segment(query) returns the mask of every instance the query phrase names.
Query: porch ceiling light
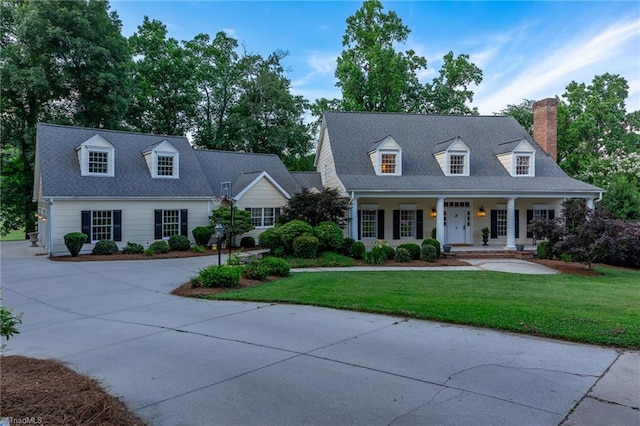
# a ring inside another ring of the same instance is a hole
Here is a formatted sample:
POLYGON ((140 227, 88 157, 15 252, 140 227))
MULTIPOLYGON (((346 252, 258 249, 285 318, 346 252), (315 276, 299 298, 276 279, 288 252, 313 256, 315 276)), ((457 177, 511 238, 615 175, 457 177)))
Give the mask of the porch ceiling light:
POLYGON ((430 217, 435 218, 437 216, 437 212, 435 208, 432 208, 430 213, 430 217))
POLYGON ((483 206, 479 206, 481 207, 478 210, 478 217, 485 217, 486 215, 486 211, 483 206))

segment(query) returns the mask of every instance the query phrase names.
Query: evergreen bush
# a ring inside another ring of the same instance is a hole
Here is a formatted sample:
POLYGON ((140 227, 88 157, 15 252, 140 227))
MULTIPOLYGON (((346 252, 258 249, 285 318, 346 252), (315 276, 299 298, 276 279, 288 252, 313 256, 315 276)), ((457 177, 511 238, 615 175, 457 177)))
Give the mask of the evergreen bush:
POLYGON ((242 238, 240 242, 240 246, 243 248, 251 248, 255 247, 255 238, 251 236, 246 236, 242 238))
POLYGON ((241 273, 243 277, 249 279, 253 280, 266 281, 270 274, 270 268, 261 262, 263 261, 255 260, 246 264, 241 267, 241 273))
POLYGON ((395 261, 398 262, 403 263, 410 262, 412 259, 411 253, 405 248, 401 247, 396 248, 395 257, 395 261))
POLYGON ((115 241, 111 240, 100 240, 95 244, 91 254, 98 255, 109 255, 115 253, 119 251, 118 247, 115 241))
POLYGON ((207 227, 200 226, 193 229, 192 234, 197 246, 207 247, 210 239, 213 232, 211 228, 207 227))
POLYGON ((432 245, 436 250, 436 258, 439 258, 441 254, 441 249, 439 241, 435 239, 424 239, 422 243, 422 248, 424 252, 424 249, 425 245, 432 245))
POLYGON ((86 234, 79 232, 72 232, 63 236, 65 245, 70 253, 72 257, 76 257, 81 250, 84 243, 88 238, 86 234))
POLYGON ((351 249, 353 245, 356 241, 352 238, 347 237, 343 239, 343 241, 341 245, 338 249, 338 253, 347 256, 351 256, 351 249))
POLYGON ((384 251, 386 255, 387 259, 394 259, 395 257, 395 249, 387 244, 385 244, 380 247, 384 250, 384 251))
POLYGON ((259 235, 259 244, 261 248, 273 250, 279 247, 283 247, 280 239, 279 232, 280 227, 275 227, 266 230, 259 235))
POLYGON ((298 237, 306 234, 313 235, 313 227, 304 221, 298 220, 294 220, 278 227, 278 233, 280 241, 285 250, 290 253, 294 253, 294 240, 298 237))
POLYGON ((234 288, 238 286, 241 275, 241 268, 233 266, 221 265, 222 266, 213 265, 208 267, 201 269, 196 277, 191 280, 193 286, 196 286, 223 288, 234 288))
POLYGON ((354 259, 363 259, 363 257, 366 251, 366 248, 363 242, 357 241, 352 245, 351 250, 351 254, 354 259))
POLYGON ((365 252, 363 258, 366 264, 384 264, 387 259, 387 255, 385 249, 381 246, 375 246, 370 250, 365 252))
POLYGON ((410 243, 406 243, 398 246, 398 248, 404 248, 408 250, 411 255, 413 260, 417 260, 420 259, 421 253, 421 249, 419 245, 418 244, 410 243))
POLYGON ((435 247, 429 244, 425 244, 427 245, 423 245, 422 250, 422 257, 421 255, 422 260, 429 262, 434 262, 437 258, 437 253, 435 247))
POLYGON ((290 272, 290 265, 285 259, 274 257, 269 256, 264 258, 261 260, 262 264, 268 268, 270 272, 269 275, 284 277, 289 276, 290 272))
POLYGON ((174 235, 169 238, 168 242, 170 250, 177 251, 188 251, 191 245, 189 240, 187 237, 180 235, 174 235))
POLYGON ((296 237, 293 243, 293 250, 294 256, 304 258, 312 258, 316 257, 318 248, 318 239, 311 235, 302 235, 297 237, 296 237))
POLYGON ((313 231, 314 236, 319 240, 319 251, 323 252, 326 251, 336 251, 342 244, 344 239, 342 230, 340 228, 335 222, 322 222, 315 227, 313 231))
POLYGON ((537 243, 536 251, 538 260, 539 259, 551 259, 552 257, 552 252, 550 244, 548 241, 541 241, 537 243))
POLYGON ((140 254, 144 252, 144 247, 140 244, 133 242, 129 241, 123 249, 123 253, 126 254, 140 254))
POLYGON ((150 244, 149 248, 147 249, 148 253, 153 254, 161 254, 166 253, 170 250, 170 246, 169 245, 166 241, 162 240, 157 240, 150 244))

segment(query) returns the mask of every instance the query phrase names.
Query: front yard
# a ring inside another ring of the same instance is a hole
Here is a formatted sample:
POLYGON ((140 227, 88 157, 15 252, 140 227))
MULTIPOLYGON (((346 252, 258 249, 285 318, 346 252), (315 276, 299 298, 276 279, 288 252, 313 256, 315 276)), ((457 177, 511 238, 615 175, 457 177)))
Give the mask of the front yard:
POLYGON ((211 299, 303 304, 478 326, 581 342, 640 350, 640 271, 600 267, 601 276, 583 276, 563 274, 545 276, 512 274, 486 271, 477 272, 425 271, 295 273, 287 278, 257 286, 205 296, 211 299))

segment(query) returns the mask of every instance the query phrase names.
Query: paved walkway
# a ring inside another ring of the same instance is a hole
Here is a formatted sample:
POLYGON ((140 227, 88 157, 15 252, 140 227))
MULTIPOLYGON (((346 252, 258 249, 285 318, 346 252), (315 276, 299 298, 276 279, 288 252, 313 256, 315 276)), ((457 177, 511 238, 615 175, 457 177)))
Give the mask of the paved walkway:
POLYGON ((558 425, 579 402, 566 424, 638 425, 639 419, 638 385, 640 354, 468 327, 305 306, 233 302, 216 302, 175 297, 168 293, 214 259, 210 258, 100 262, 55 262, 34 254, 26 242, 0 243, 2 303, 25 315, 20 334, 8 341, 8 353, 57 358, 101 380, 112 393, 123 397, 129 406, 153 425, 275 425, 294 424, 335 425, 356 423, 372 425, 409 424, 472 425, 558 425))

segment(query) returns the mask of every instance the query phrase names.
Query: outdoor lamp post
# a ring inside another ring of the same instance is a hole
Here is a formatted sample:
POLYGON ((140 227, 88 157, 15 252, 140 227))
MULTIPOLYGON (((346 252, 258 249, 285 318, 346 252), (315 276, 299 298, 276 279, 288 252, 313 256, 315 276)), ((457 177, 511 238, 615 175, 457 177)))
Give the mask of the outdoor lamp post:
POLYGON ((221 264, 221 246, 223 234, 223 226, 218 222, 216 226, 214 228, 214 234, 216 238, 217 242, 216 241, 217 246, 218 258, 218 266, 222 265, 221 264))

